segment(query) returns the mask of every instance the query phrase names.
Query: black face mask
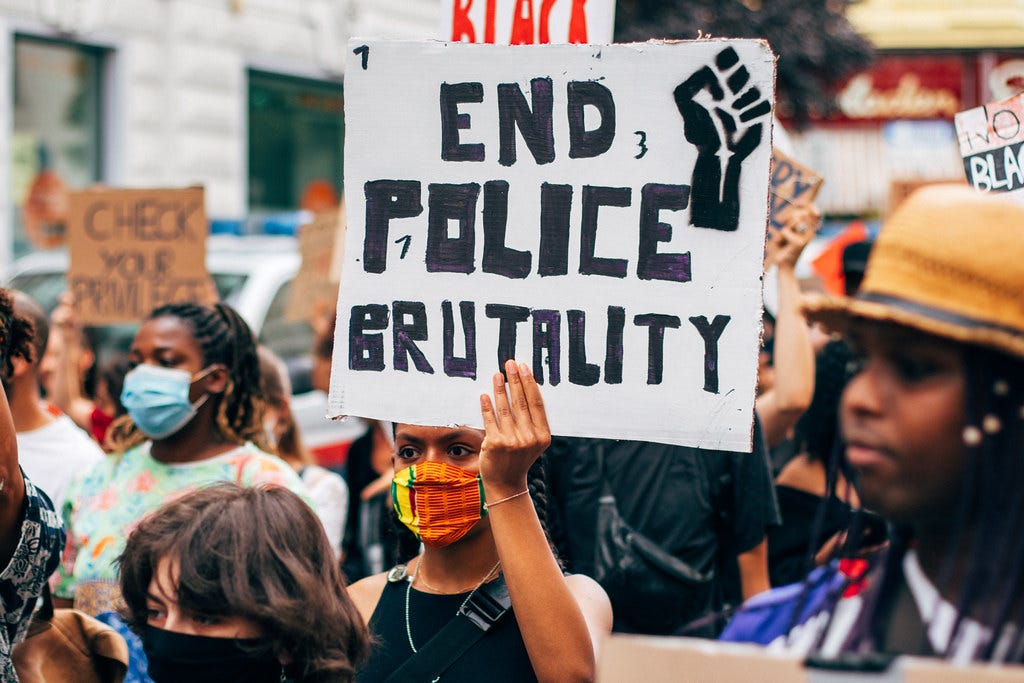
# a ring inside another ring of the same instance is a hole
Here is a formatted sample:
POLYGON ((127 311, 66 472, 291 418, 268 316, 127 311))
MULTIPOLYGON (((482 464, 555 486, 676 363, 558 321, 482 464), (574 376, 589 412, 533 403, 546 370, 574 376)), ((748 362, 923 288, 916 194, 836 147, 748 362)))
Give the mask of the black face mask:
POLYGON ((217 638, 184 634, 146 626, 143 635, 143 645, 148 661, 148 674, 157 683, 280 683, 282 666, 277 657, 260 649, 253 651, 260 641, 256 639, 217 638))

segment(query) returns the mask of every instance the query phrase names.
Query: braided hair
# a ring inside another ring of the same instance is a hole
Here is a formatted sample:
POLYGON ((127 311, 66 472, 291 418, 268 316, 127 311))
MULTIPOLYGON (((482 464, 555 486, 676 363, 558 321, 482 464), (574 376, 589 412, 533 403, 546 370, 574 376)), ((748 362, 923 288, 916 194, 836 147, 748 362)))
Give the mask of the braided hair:
POLYGON ((13 375, 13 358, 18 357, 29 361, 38 359, 34 357, 33 342, 35 334, 34 326, 29 319, 15 314, 13 297, 10 290, 0 288, 0 371, 5 382, 13 375))
MULTIPOLYGON (((264 450, 268 448, 262 422, 264 407, 256 340, 248 325, 234 309, 226 304, 203 305, 194 303, 172 303, 157 308, 150 313, 146 320, 152 320, 163 317, 174 317, 185 323, 191 330, 194 339, 200 349, 203 365, 222 364, 227 368, 227 385, 219 400, 215 419, 219 431, 225 440, 233 442, 251 441, 264 450)), ((110 426, 107 443, 114 452, 122 452, 145 441, 146 437, 137 428, 129 416, 124 415, 110 426)))

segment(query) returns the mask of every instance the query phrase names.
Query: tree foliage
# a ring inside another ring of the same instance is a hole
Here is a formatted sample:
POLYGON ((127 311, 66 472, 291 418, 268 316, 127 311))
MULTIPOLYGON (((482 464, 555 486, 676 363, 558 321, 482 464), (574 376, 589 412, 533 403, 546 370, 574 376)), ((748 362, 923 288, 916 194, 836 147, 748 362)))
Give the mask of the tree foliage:
POLYGON ((852 0, 617 0, 615 36, 617 41, 640 41, 652 38, 689 39, 704 36, 719 38, 765 38, 777 56, 777 106, 780 115, 802 125, 813 115, 826 115, 834 109, 834 89, 842 80, 869 65, 873 58, 873 48, 855 30, 845 17, 845 10, 852 0))

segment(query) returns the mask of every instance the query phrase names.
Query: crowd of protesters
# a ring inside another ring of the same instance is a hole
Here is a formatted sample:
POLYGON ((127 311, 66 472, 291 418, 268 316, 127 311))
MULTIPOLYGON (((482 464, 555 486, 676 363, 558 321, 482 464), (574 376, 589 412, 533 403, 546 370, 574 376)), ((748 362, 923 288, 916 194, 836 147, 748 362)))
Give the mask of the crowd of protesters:
MULTIPOLYGON (((815 206, 802 207, 769 236, 765 264, 779 283, 766 321, 750 454, 631 441, 551 437, 542 392, 527 365, 511 359, 493 375, 492 389, 479 400, 484 429, 370 422, 339 472, 319 466, 304 444, 291 408, 288 371, 228 304, 177 303, 156 308, 140 326, 126 357, 97 367, 69 297, 48 314, 23 293, 0 290, 0 611, 0 680, 15 680, 41 656, 54 666, 56 650, 32 647, 41 623, 72 607, 79 621, 120 645, 81 664, 98 680, 191 681, 594 680, 601 643, 611 631, 720 638, 832 660, 904 654, 944 657, 954 661, 1024 661, 1024 297, 1024 207, 956 185, 937 185, 916 192, 889 217, 875 242, 847 246, 845 297, 802 293, 795 266, 821 220, 815 206)), ((314 385, 327 389, 334 322, 322 320, 314 347, 314 385)))

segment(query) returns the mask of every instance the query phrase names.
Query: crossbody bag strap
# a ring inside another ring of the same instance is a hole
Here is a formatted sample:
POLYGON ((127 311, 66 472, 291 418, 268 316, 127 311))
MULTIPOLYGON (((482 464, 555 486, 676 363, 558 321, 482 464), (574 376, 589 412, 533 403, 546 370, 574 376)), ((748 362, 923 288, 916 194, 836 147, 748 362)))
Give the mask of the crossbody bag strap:
POLYGON ((478 588, 452 620, 448 623, 386 679, 385 683, 406 683, 410 681, 431 681, 440 676, 491 629, 511 609, 511 600, 503 577, 500 573, 497 579, 478 588))
POLYGON ((605 445, 602 440, 594 440, 594 446, 596 455, 598 472, 601 483, 601 490, 600 499, 610 499, 613 504, 615 499, 606 471, 605 456, 605 445))

